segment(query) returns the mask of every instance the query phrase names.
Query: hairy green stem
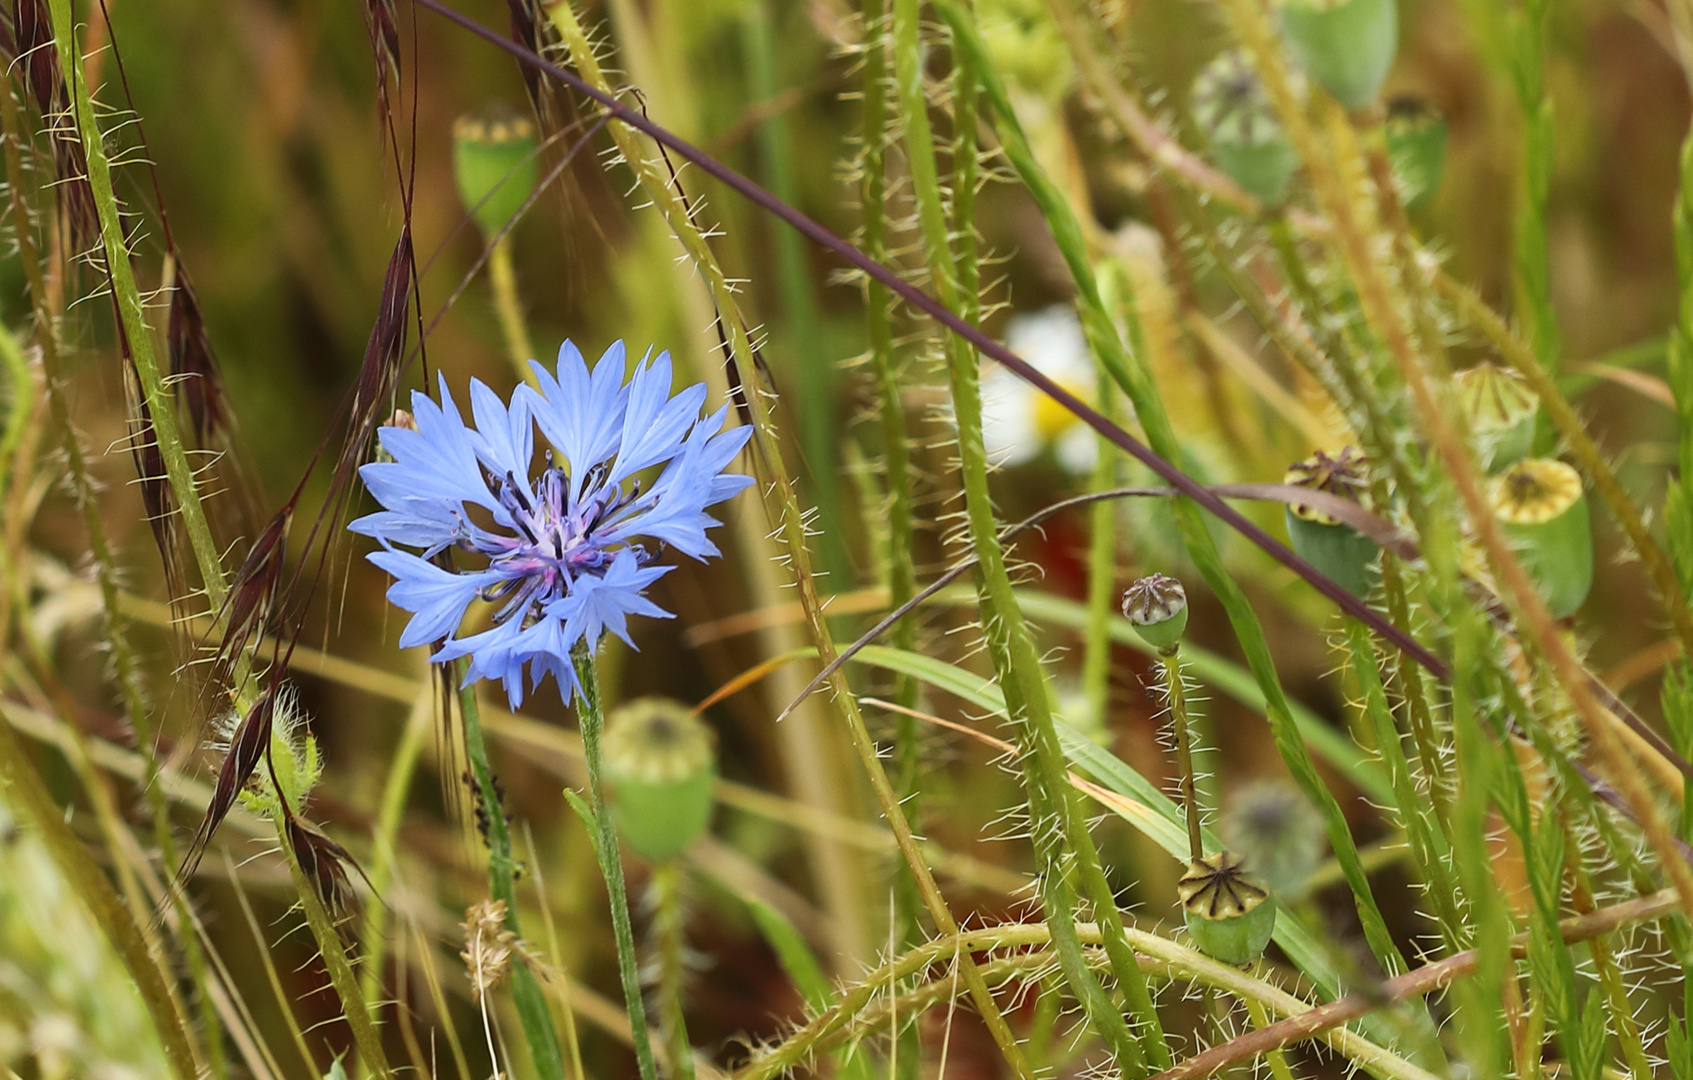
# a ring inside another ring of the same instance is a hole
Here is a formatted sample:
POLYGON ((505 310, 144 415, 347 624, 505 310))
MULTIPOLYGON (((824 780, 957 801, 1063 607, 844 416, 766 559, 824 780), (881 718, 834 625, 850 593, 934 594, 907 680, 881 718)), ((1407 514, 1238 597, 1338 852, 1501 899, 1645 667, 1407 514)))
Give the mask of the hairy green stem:
MULTIPOLYGON (((825 619, 809 556, 805 517, 782 459, 780 441, 744 322, 739 317, 735 296, 713 253, 692 220, 686 203, 661 166, 645 153, 631 130, 615 123, 608 128, 644 191, 653 200, 710 288, 729 346, 730 357, 741 386, 748 390, 743 399, 754 429, 753 453, 772 526, 787 555, 808 630, 822 662, 828 664, 838 653, 825 619)), ((851 743, 937 930, 944 934, 956 933, 959 927, 927 864, 844 674, 838 671, 829 679, 833 703, 846 725, 851 743)), ((1017 1077, 1030 1077, 1025 1056, 973 960, 965 956, 960 962, 964 983, 993 1040, 1017 1077)), ((609 85, 567 0, 558 0, 547 9, 583 79, 606 93, 609 85)))
MULTIPOLYGON (((454 662, 450 670, 454 686, 459 686, 458 699, 466 754, 477 801, 478 823, 488 848, 488 871, 491 896, 505 904, 507 930, 521 937, 514 877, 516 868, 509 825, 487 753, 474 683, 464 684, 467 661, 462 658, 454 662)), ((564 1080, 564 1066, 548 1003, 539 983, 527 965, 517 964, 512 967, 512 995, 536 1072, 546 1080, 564 1080)))
POLYGON ((686 1027, 683 999, 686 978, 684 926, 681 868, 675 860, 654 866, 650 884, 653 901, 653 928, 657 943, 658 972, 656 998, 660 1030, 668 1051, 672 1075, 681 1080, 693 1080, 695 1073, 692 1049, 686 1027))
MULTIPOLYGON (((948 335, 945 344, 968 531, 977 566, 979 606, 990 655, 1007 705, 1029 804, 1031 836, 1041 866, 1040 897, 1061 969, 1090 1021, 1130 1077, 1143 1074, 1150 1053, 1156 1064, 1164 1041, 1133 952, 1115 942, 1122 961, 1116 973, 1130 999, 1130 1012, 1145 1037, 1144 1046, 1085 962, 1074 931, 1078 881, 1097 884, 1098 857, 1076 795, 1065 780, 1065 767, 1040 656, 1015 599, 989 491, 977 355, 958 335, 948 335)), ((978 304, 972 209, 975 171, 974 116, 976 73, 970 65, 960 64, 956 88, 955 167, 963 167, 951 191, 956 219, 949 229, 926 109, 917 0, 893 0, 893 32, 896 79, 921 233, 934 287, 943 303, 970 319, 978 304), (953 253, 953 235, 959 236, 962 258, 953 253)), ((1108 887, 1093 899, 1106 926, 1118 923, 1115 899, 1108 887)))
MULTIPOLYGON (((1405 970, 1405 961, 1393 942, 1360 861, 1344 812, 1317 772, 1299 734, 1262 627, 1245 594, 1228 573, 1199 509, 1189 499, 1177 498, 1173 504, 1177 524, 1190 556, 1223 606, 1266 701, 1266 711, 1277 748, 1297 783, 1323 814, 1330 841, 1351 890, 1367 940, 1384 965, 1396 972, 1405 970)), ((1079 223, 1065 199, 1035 159, 979 37, 951 0, 942 0, 937 6, 984 75, 987 102, 994 112, 1004 153, 1040 208, 1077 285, 1081 319, 1091 347, 1132 401, 1150 447, 1167 460, 1180 460, 1182 449, 1149 372, 1125 351, 1102 301, 1079 223)))
POLYGON ((658 1080, 644 1005, 621 856, 611 807, 606 802, 603 789, 603 739, 604 722, 597 674, 589 644, 579 641, 573 648, 571 657, 578 685, 576 709, 583 746, 589 793, 587 805, 594 831, 593 837, 608 893, 621 982, 632 1033, 634 1050, 642 1080, 658 1080))
POLYGON ((1178 643, 1159 651, 1167 708, 1171 721, 1177 759, 1180 793, 1184 809, 1190 860, 1197 862, 1205 856, 1200 811, 1196 790, 1192 752, 1192 741, 1186 704, 1186 692, 1179 647, 1178 643))

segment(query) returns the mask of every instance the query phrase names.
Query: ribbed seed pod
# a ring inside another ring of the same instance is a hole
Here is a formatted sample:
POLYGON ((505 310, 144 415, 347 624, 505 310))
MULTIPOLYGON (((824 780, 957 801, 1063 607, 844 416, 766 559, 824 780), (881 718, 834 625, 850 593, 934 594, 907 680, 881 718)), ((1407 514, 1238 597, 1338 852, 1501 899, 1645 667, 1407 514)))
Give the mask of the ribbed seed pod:
POLYGON ((1517 372, 1484 361, 1455 375, 1461 411, 1488 472, 1497 472, 1531 453, 1540 401, 1517 372))
POLYGON ((1193 83, 1191 104, 1196 124, 1208 136, 1215 165, 1257 198, 1273 204, 1281 202, 1299 163, 1298 155, 1286 137, 1256 75, 1239 49, 1219 55, 1202 69, 1193 83))
POLYGON ((1362 110, 1374 102, 1394 61, 1398 43, 1398 14, 1395 0, 1286 0, 1281 9, 1283 32, 1292 53, 1307 73, 1349 110, 1362 110))
POLYGON ((535 189, 539 178, 536 129, 529 119, 507 112, 461 116, 453 126, 455 178, 462 203, 472 214, 484 237, 492 238, 516 216, 535 189))
POLYGON ((708 829, 717 775, 713 733, 687 706, 672 699, 641 698, 614 709, 607 719, 604 749, 605 768, 617 829, 630 850, 653 863, 674 859, 708 829))
POLYGON ((1180 641, 1188 621, 1188 606, 1184 588, 1177 579, 1161 574, 1154 574, 1135 580, 1124 593, 1121 607, 1124 615, 1146 643, 1161 652, 1174 648, 1180 641))
POLYGON ((1177 888, 1188 930, 1199 950, 1224 964, 1247 965, 1260 957, 1272 937, 1277 913, 1267 889, 1245 870, 1243 856, 1225 851, 1191 861, 1177 888))
POLYGON ((1445 117, 1422 99, 1402 95, 1390 101, 1384 131, 1389 158, 1404 207, 1413 211, 1422 209, 1437 191, 1443 174, 1448 130, 1445 117))
POLYGON ((1576 613, 1588 594, 1593 580, 1593 548, 1589 510, 1578 471, 1553 459, 1525 458, 1494 479, 1491 491, 1492 506, 1520 561, 1537 586, 1553 617, 1564 618, 1576 613))
MULTIPOLYGON (((1309 506, 1289 505, 1283 515, 1294 551, 1359 599, 1368 598, 1379 575, 1379 547, 1351 526, 1309 506)), ((1347 446, 1332 456, 1320 451, 1290 467, 1284 477, 1284 484, 1320 490, 1354 500, 1367 484, 1366 460, 1355 448, 1347 446)))

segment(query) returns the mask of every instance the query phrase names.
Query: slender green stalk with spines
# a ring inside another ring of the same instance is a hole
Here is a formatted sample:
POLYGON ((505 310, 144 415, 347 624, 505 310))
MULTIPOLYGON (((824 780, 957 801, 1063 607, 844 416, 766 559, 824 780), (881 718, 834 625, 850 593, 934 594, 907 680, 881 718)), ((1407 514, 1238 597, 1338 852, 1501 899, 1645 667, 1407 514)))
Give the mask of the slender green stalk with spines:
POLYGON ((1430 825, 1424 794, 1415 785, 1378 669, 1379 659, 1367 628, 1355 618, 1345 618, 1345 635, 1351 665, 1363 694, 1362 710, 1393 788, 1397 814, 1406 835, 1414 863, 1438 914, 1438 927, 1448 952, 1458 952, 1470 945, 1463 934, 1464 924, 1457 907, 1459 897, 1448 868, 1449 848, 1445 835, 1430 825))
MULTIPOLYGON (((875 379, 884 489, 886 541, 881 556, 891 609, 907 604, 916 591, 910 453, 902 388, 892 340, 893 301, 885 285, 867 276, 864 280, 865 317, 871 368, 875 379)), ((863 0, 861 19, 864 27, 860 194, 864 249, 875 260, 887 261, 886 163, 887 91, 887 20, 884 0, 863 0)), ((907 711, 894 715, 894 787, 909 819, 922 822, 920 787, 921 754, 917 719, 907 711)), ((898 870, 894 901, 895 941, 907 949, 921 938, 921 899, 909 867, 898 870)), ((898 1034, 896 1073, 900 1080, 916 1080, 922 1063, 920 1031, 912 1024, 898 1034)), ((892 699, 904 711, 918 705, 918 681, 904 674, 895 677, 892 699)), ((893 627, 890 644, 907 652, 915 648, 917 622, 905 618, 893 627)))
POLYGON ((650 885, 653 901, 653 929, 656 940, 658 969, 656 996, 659 1026, 668 1052, 672 1075, 682 1080, 692 1080, 695 1074, 692 1049, 686 1027, 683 1000, 686 976, 684 925, 681 866, 673 860, 653 867, 650 885))
POLYGON ((1543 368, 1554 375, 1560 366, 1560 335, 1551 293, 1551 275, 1547 228, 1556 130, 1552 97, 1546 91, 1544 75, 1544 50, 1547 21, 1552 5, 1545 0, 1527 0, 1518 8, 1510 10, 1506 17, 1513 21, 1510 68, 1523 123, 1520 152, 1519 189, 1515 210, 1514 281, 1520 320, 1527 325, 1529 341, 1543 368))
POLYGON ((1170 718, 1177 758, 1178 780, 1186 827, 1190 861, 1199 862, 1205 855, 1201 815, 1195 783, 1193 759, 1193 736, 1190 728, 1186 701, 1187 697, 1178 642, 1159 652, 1166 709, 1170 718))
MULTIPOLYGON (((831 577, 835 591, 846 591, 852 583, 840 479, 839 421, 835 413, 836 374, 819 328, 821 319, 803 239, 790 229, 775 227, 770 237, 775 257, 776 285, 793 363, 797 423, 811 492, 816 505, 819 560, 831 577)), ((763 0, 746 5, 741 22, 751 100, 774 101, 781 91, 772 23, 795 14, 788 6, 763 0)), ((788 204, 796 206, 798 193, 789 117, 777 112, 759 125, 757 134, 762 172, 772 193, 788 204)))
MULTIPOLYGON (((474 683, 465 684, 466 659, 459 659, 449 670, 453 685, 458 686, 458 702, 466 756, 488 852, 488 875, 491 896, 505 905, 505 926, 514 934, 521 934, 515 885, 516 866, 509 825, 487 753, 474 683)), ((547 999, 532 971, 522 963, 512 968, 512 995, 536 1072, 547 1080, 564 1080, 564 1066, 547 999)))
MULTIPOLYGON (((741 386, 748 390, 743 399, 754 430, 752 455, 775 533, 785 549, 806 625, 822 663, 831 662, 837 655, 810 564, 805 516, 783 462, 779 438, 744 322, 739 318, 736 298, 708 243, 694 224, 685 201, 659 162, 644 153, 633 132, 616 123, 608 128, 645 194, 653 201, 707 283, 719 311, 732 362, 741 386)), ((832 698, 884 816, 939 933, 955 934, 959 927, 927 864, 844 675, 838 671, 829 679, 832 698)), ((965 954, 958 962, 969 994, 1003 1057, 1020 1080, 1031 1076, 1025 1057, 974 960, 965 954)), ((594 52, 567 0, 559 0, 547 10, 582 78, 601 92, 611 92, 594 52)))
POLYGON ((1360 218, 1360 209, 1344 182, 1344 170, 1359 158, 1352 131, 1334 105, 1329 103, 1329 146, 1322 146, 1296 97, 1269 18, 1255 0, 1229 0, 1231 23, 1259 72, 1280 119, 1310 173, 1320 201, 1332 222, 1335 247, 1358 294, 1370 331, 1381 341, 1409 391, 1419 422, 1439 456, 1534 651, 1555 673, 1561 693, 1567 694, 1578 716, 1689 912, 1693 912, 1693 872, 1676 849, 1651 791, 1640 777, 1569 647, 1565 644, 1534 585, 1513 552, 1482 490, 1473 456, 1445 414, 1418 357, 1360 218))
POLYGON ((611 807, 606 803, 603 787, 604 762, 602 745, 604 722, 597 672, 590 646, 584 641, 573 646, 571 658, 578 686, 575 702, 588 779, 589 797, 585 804, 571 792, 572 803, 592 830, 595 848, 607 888, 621 983, 630 1024, 637 1064, 642 1080, 657 1080, 657 1070, 645 1012, 620 848, 611 807))
MULTIPOLYGON (((1162 1033, 1133 953, 1117 941, 1113 967, 1129 999, 1129 1011, 1147 1043, 1144 1047, 1087 965, 1074 932, 1078 886, 1099 861, 1075 795, 1067 782, 1047 685, 1037 650, 1015 599, 989 491, 976 351, 955 334, 943 342, 948 368, 969 537, 978 565, 979 606, 989 653, 1011 717, 1029 807, 1031 836, 1040 866, 1040 896, 1055 953, 1070 989, 1126 1074, 1140 1074, 1149 1059, 1161 1068, 1162 1033)), ((973 213, 975 175, 974 110, 976 75, 964 64, 954 88, 955 122, 953 220, 949 227, 927 112, 917 0, 893 0, 892 23, 897 94, 922 239, 933 285, 943 303, 970 319, 978 307, 973 213)), ((1104 925, 1118 924, 1115 896, 1094 899, 1104 925)))
MULTIPOLYGON (((1395 973, 1407 965, 1388 931, 1361 863, 1347 821, 1332 792, 1321 780, 1296 728, 1263 629, 1243 591, 1228 573, 1198 508, 1189 500, 1177 498, 1174 505, 1175 517, 1190 557, 1224 607, 1254 675, 1264 693, 1275 742, 1293 777, 1323 813, 1332 846, 1353 894, 1366 937, 1381 963, 1395 973)), ((993 74, 983 45, 954 3, 944 0, 936 6, 965 45, 970 62, 980 66, 1004 153, 1041 210, 1076 283, 1083 326, 1095 353, 1132 401, 1151 449, 1167 460, 1180 460, 1180 446, 1150 374, 1126 352, 1103 305, 1081 231, 1067 202, 1035 160, 997 76, 993 74)))

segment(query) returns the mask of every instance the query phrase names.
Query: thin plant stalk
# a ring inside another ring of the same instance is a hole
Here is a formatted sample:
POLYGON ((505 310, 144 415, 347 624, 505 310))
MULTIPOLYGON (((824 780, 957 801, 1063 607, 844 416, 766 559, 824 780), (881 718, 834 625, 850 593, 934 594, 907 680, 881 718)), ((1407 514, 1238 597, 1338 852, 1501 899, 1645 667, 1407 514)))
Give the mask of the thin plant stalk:
POLYGON ((602 744, 604 725, 597 674, 589 644, 579 641, 573 648, 571 657, 577 681, 576 709, 582 740, 589 792, 586 809, 608 894, 621 983, 630 1022, 634 1050, 642 1080, 658 1080, 640 983, 640 977, 620 851, 611 807, 606 803, 603 787, 604 762, 602 744))
POLYGON ((63 874, 79 896, 125 966, 143 1002, 171 1069, 179 1080, 195 1080, 200 1070, 187 1034, 187 1026, 170 993, 167 973, 162 971, 133 916, 70 827, 14 734, 9 720, 0 715, 0 786, 7 791, 7 801, 35 828, 63 874))
POLYGON ((495 241, 489 254, 488 265, 489 280, 500 330, 508 359, 519 378, 532 386, 537 386, 536 377, 528 362, 536 357, 526 324, 512 251, 512 239, 509 229, 495 241))
MULTIPOLYGON (((461 657, 449 670, 454 686, 459 686, 458 699, 467 761, 476 790, 477 803, 488 849, 488 873, 491 896, 505 905, 505 927, 521 937, 515 886, 515 862, 509 827, 485 745, 475 684, 463 684, 467 661, 461 657)), ((511 968, 512 996, 535 1069, 546 1080, 564 1080, 564 1066, 547 999, 529 966, 519 963, 511 968)))
POLYGON ((1184 809, 1190 859, 1195 862, 1201 861, 1205 855, 1200 811, 1195 784, 1192 741, 1186 704, 1186 691, 1178 643, 1159 651, 1167 708, 1171 721, 1176 750, 1180 793, 1184 809))
MULTIPOLYGON (((1041 866, 1040 892, 1044 916, 1053 933, 1053 948, 1069 987, 1126 1073, 1139 1076, 1164 1043, 1137 964, 1127 949, 1117 974, 1130 998, 1130 1012, 1144 1035, 1144 1046, 1087 965, 1074 932, 1078 880, 1098 858, 1076 798, 1064 781, 1064 765, 1040 658, 1014 596, 988 488, 988 461, 983 437, 978 362, 975 350, 958 335, 948 334, 943 343, 948 368, 969 537, 978 565, 979 605, 989 652, 1011 716, 1028 798, 1032 841, 1041 866)), ((961 64, 955 86, 955 169, 967 159, 969 164, 954 180, 952 195, 956 220, 948 225, 927 111, 916 0, 893 0, 892 21, 896 85, 920 229, 934 287, 942 303, 969 319, 978 302, 973 240, 974 142, 963 134, 974 129, 975 73, 961 64), (953 235, 961 237, 959 255, 952 250, 953 235)), ((1108 904, 1099 915, 1107 925, 1116 921, 1115 898, 1107 892, 1108 904)))
MULTIPOLYGON (((729 282, 692 218, 683 197, 660 166, 645 154, 627 125, 613 124, 609 129, 647 195, 653 200, 707 282, 720 311, 732 361, 741 386, 754 388, 742 398, 754 427, 754 459, 766 492, 765 505, 774 529, 785 548, 809 632, 821 660, 827 665, 837 654, 810 566, 805 517, 782 461, 781 448, 744 322, 738 318, 735 298, 729 282)), ((847 728, 855 752, 938 932, 956 934, 958 925, 927 864, 844 675, 837 671, 830 680, 834 703, 847 728)), ((965 987, 1002 1055, 1019 1079, 1031 1076, 1026 1058, 974 960, 965 954, 959 961, 965 987)), ((591 46, 567 0, 561 0, 547 9, 586 85, 609 98, 611 92, 591 46)))
POLYGON ((658 967, 656 993, 659 1026, 667 1049, 672 1075, 681 1080, 693 1080, 695 1073, 692 1049, 686 1028, 683 1002, 686 974, 681 866, 674 859, 653 867, 650 885, 653 899, 653 927, 657 941, 658 967))

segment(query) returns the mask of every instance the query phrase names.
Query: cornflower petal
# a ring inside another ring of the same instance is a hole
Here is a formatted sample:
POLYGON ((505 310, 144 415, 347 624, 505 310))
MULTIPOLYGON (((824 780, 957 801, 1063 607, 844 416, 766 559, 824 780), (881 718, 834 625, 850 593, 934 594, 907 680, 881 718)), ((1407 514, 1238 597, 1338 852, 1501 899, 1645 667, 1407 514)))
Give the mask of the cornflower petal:
POLYGON ((566 460, 573 483, 572 494, 578 493, 591 468, 617 453, 623 432, 627 394, 625 386, 626 360, 622 341, 608 348, 590 373, 582 354, 568 340, 560 349, 556 377, 537 362, 530 363, 540 387, 539 392, 526 387, 518 392, 529 399, 531 412, 545 437, 566 460))
POLYGON ((388 572, 395 580, 387 593, 388 599, 399 608, 414 614, 400 638, 400 647, 407 648, 442 640, 458 628, 470 603, 474 601, 487 577, 483 574, 458 574, 444 569, 424 558, 402 551, 386 549, 368 554, 369 561, 388 572))
POLYGON ((607 480, 608 484, 617 484, 647 468, 669 460, 680 450, 689 428, 697 422, 706 394, 704 384, 697 384, 671 398, 672 367, 669 352, 662 352, 652 362, 639 364, 630 381, 627 413, 615 466, 607 480))

